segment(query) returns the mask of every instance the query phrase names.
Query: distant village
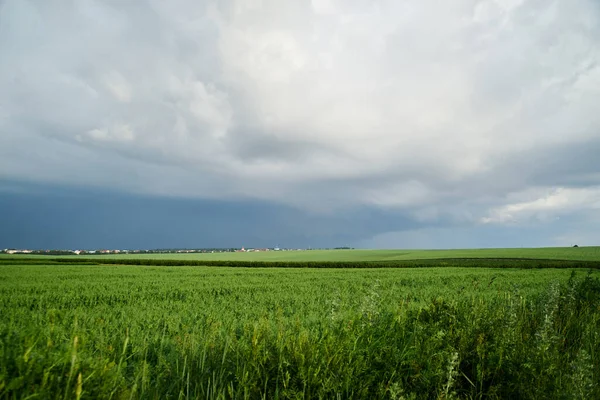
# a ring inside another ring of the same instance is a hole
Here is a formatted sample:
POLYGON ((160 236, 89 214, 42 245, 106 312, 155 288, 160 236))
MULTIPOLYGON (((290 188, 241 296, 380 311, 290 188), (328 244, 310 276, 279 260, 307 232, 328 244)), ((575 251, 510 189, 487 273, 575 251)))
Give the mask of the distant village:
POLYGON ((323 248, 318 249, 308 248, 281 248, 277 247, 267 248, 210 248, 188 249, 162 249, 142 250, 138 249, 134 250, 116 249, 77 250, 63 249, 39 249, 35 250, 27 249, 1 249, 0 253, 9 254, 26 254, 49 255, 94 255, 117 254, 167 254, 190 253, 220 253, 243 252, 258 252, 281 251, 296 251, 319 250, 346 249, 352 249, 349 247, 323 248))

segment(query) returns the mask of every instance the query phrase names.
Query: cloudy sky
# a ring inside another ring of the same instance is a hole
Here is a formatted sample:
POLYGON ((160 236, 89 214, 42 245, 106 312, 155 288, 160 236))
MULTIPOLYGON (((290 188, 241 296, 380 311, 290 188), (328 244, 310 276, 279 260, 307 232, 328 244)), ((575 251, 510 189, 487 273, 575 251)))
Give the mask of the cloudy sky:
POLYGON ((339 246, 393 248, 505 247, 600 244, 600 3, 595 0, 457 0, 453 1, 341 0, 146 0, 0 0, 0 247, 72 247, 339 246))

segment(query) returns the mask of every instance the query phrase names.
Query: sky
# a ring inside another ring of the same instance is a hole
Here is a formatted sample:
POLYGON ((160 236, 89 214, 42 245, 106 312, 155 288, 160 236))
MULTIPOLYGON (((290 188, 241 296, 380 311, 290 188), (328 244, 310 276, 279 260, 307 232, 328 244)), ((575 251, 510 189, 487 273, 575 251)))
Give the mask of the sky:
POLYGON ((282 247, 447 248, 600 245, 600 2, 593 0, 456 0, 452 2, 379 0, 128 0, 0 0, 0 248, 55 248, 282 247))

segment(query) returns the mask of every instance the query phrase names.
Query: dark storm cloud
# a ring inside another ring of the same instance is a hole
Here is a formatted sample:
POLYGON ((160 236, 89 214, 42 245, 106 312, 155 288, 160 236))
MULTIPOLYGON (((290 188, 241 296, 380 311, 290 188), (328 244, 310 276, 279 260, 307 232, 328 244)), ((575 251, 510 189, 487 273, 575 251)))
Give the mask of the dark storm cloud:
MULTIPOLYGON (((409 229, 460 226, 474 230, 519 221, 545 223, 552 217, 595 220, 600 170, 595 155, 599 149, 600 115, 596 110, 600 90, 600 10, 596 1, 584 0, 547 2, 535 0, 434 2, 353 1, 323 0, 282 2, 273 0, 134 2, 84 0, 79 2, 4 0, 0 10, 0 178, 15 181, 106 188, 137 195, 194 198, 200 201, 262 202, 317 215, 332 226, 330 237, 346 235, 353 240, 409 229), (345 225, 358 216, 372 215, 359 225, 345 225), (351 226, 365 232, 347 234, 351 226)), ((314 224, 314 232, 328 231, 329 225, 314 224)))
POLYGON ((568 143, 544 148, 536 149, 512 155, 506 161, 506 165, 517 171, 526 171, 528 183, 543 186, 562 186, 585 187, 600 185, 600 134, 598 139, 581 143, 568 143))
POLYGON ((366 234, 371 235, 382 229, 390 230, 399 228, 416 227, 415 223, 400 215, 392 216, 377 210, 368 209, 354 210, 353 215, 322 216, 274 203, 247 201, 219 201, 126 195, 115 191, 1 181, 0 209, 11 211, 3 213, 0 234, 0 248, 152 248, 185 247, 189 248, 243 246, 249 247, 298 246, 341 246, 355 243, 366 234))

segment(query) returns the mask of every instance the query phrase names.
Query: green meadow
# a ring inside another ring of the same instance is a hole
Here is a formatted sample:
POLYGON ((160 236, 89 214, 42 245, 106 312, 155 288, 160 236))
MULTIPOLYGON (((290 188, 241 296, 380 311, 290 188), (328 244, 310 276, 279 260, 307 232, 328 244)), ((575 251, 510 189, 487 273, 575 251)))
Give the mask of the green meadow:
MULTIPOLYGON (((240 399, 305 399, 322 398, 409 399, 600 398, 600 270, 585 268, 520 268, 486 268, 475 264, 464 267, 431 265, 427 268, 262 268, 186 266, 87 265, 61 264, 59 260, 50 265, 25 264, 26 259, 3 257, 0 264, 0 399, 44 398, 55 399, 163 399, 167 398, 240 399)), ((443 252, 440 258, 478 256, 545 257, 597 260, 598 248, 571 249, 485 250, 443 252)), ((405 256, 402 251, 335 251, 328 252, 234 253, 227 257, 295 257, 299 260, 330 261, 345 257, 354 261, 382 260, 405 256)), ((217 257, 221 255, 177 255, 177 257, 217 257)), ((413 257, 438 252, 412 252, 413 257)))
POLYGON ((497 249, 434 250, 308 250, 243 252, 211 253, 121 254, 94 255, 93 257, 120 258, 165 259, 201 260, 266 261, 296 261, 300 262, 309 261, 393 261, 431 259, 496 258, 520 258, 591 261, 600 261, 600 247, 560 247, 550 248, 519 248, 497 249))

